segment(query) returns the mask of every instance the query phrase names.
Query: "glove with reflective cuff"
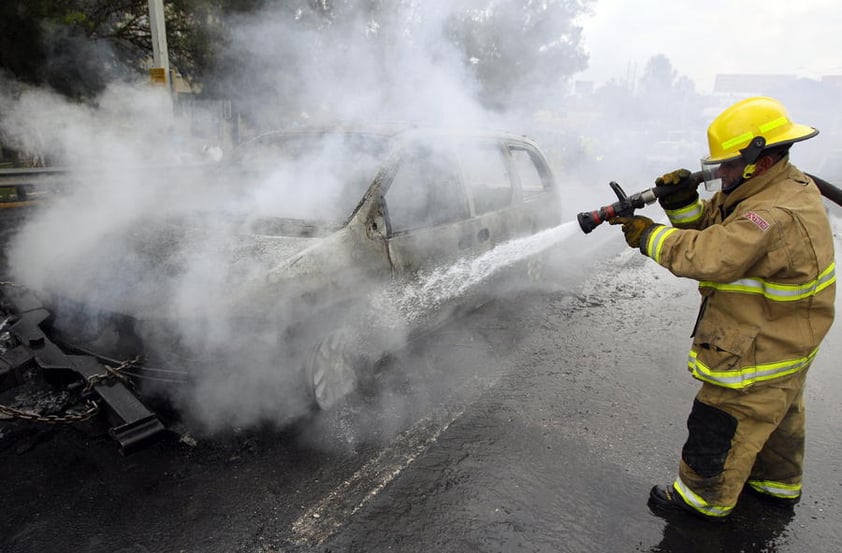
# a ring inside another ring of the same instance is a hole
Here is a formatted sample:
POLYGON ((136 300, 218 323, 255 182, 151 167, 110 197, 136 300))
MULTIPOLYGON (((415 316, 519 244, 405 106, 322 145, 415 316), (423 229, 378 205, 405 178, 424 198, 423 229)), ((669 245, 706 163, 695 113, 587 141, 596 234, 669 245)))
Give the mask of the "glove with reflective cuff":
POLYGON ((697 201, 699 197, 697 186, 690 181, 691 172, 686 169, 678 169, 657 178, 654 183, 658 186, 666 186, 675 187, 675 192, 658 198, 659 205, 666 210, 675 210, 689 205, 697 201))
POLYGON ((612 225, 622 224, 621 229, 625 235, 625 239, 628 245, 633 248, 640 248, 641 241, 645 233, 648 237, 648 230, 655 224, 652 220, 643 216, 636 215, 629 217, 612 217, 608 222, 612 225))
POLYGON ((647 227, 642 233, 640 237, 639 251, 644 255, 655 258, 650 254, 647 247, 650 235, 651 235, 659 229, 665 228, 663 224, 656 223, 647 227))

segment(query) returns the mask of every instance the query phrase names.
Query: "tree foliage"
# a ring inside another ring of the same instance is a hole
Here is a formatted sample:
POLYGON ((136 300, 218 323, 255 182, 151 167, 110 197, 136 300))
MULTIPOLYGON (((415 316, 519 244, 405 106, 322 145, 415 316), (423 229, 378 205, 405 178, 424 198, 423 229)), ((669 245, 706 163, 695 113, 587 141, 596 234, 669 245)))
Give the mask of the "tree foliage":
MULTIPOLYGON (((148 0, 4 0, 0 5, 0 68, 19 81, 35 85, 46 85, 67 96, 77 98, 91 97, 100 92, 109 81, 134 77, 143 72, 148 65, 152 50, 148 11, 148 0)), ((257 2, 223 2, 219 0, 166 0, 165 5, 169 55, 172 65, 188 73, 200 74, 202 69, 208 62, 213 35, 207 23, 222 3, 248 8, 257 2)))
MULTIPOLYGON (((486 104, 495 105, 522 98, 526 85, 552 85, 585 68, 587 59, 581 47, 581 30, 574 19, 589 8, 590 0, 462 0, 455 2, 427 2, 412 0, 164 0, 170 65, 208 91, 224 94, 244 83, 238 72, 254 53, 237 49, 232 32, 238 23, 255 14, 270 13, 272 17, 281 18, 307 33, 293 37, 317 41, 338 29, 355 25, 357 37, 388 51, 390 40, 411 40, 427 13, 445 10, 442 39, 450 43, 479 85, 479 92, 486 104)), ((49 86, 66 95, 77 98, 94 97, 110 80, 137 77, 148 67, 152 49, 148 18, 148 0, 3 0, 0 4, 0 68, 25 83, 49 86)), ((312 63, 319 63, 320 51, 312 56, 312 63)), ((344 47, 324 40, 322 44, 337 48, 344 47)))

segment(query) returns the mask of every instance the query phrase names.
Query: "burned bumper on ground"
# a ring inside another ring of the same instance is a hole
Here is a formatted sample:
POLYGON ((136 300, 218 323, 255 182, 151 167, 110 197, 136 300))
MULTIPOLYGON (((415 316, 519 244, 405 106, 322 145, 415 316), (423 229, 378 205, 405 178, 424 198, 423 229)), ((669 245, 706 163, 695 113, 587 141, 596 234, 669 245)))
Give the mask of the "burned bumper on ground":
POLYGON ((128 374, 143 370, 134 358, 120 363, 58 341, 51 333, 51 313, 34 294, 22 287, 7 285, 0 288, 0 309, 3 319, 0 335, 0 399, 0 412, 7 420, 20 419, 49 424, 80 422, 93 417, 102 417, 108 426, 108 433, 117 442, 122 453, 128 454, 153 442, 164 434, 165 427, 157 415, 147 408, 134 388, 134 381, 128 374), (49 402, 32 400, 45 394, 52 398, 49 402))

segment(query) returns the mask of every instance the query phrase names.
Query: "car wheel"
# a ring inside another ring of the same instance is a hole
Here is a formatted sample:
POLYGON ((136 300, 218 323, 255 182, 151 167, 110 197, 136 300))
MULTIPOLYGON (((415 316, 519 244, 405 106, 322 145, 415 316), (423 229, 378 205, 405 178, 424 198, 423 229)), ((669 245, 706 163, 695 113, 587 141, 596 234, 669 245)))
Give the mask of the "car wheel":
POLYGON ((319 409, 328 410, 357 387, 357 375, 355 357, 352 349, 354 344, 348 331, 340 329, 329 334, 314 346, 307 369, 308 381, 312 398, 319 409))

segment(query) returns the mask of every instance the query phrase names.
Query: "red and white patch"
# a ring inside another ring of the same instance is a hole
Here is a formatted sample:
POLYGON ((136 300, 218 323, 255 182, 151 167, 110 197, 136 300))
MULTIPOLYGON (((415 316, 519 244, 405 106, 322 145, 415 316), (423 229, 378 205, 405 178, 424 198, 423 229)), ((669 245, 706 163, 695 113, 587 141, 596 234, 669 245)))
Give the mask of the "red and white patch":
POLYGON ((762 231, 766 231, 771 226, 768 222, 756 213, 750 211, 746 213, 745 212, 744 217, 752 222, 759 227, 762 231))

